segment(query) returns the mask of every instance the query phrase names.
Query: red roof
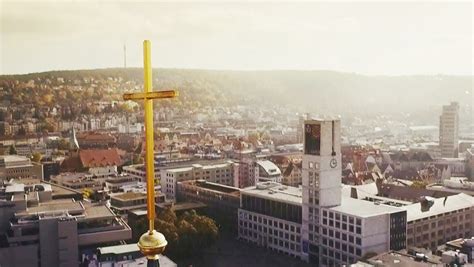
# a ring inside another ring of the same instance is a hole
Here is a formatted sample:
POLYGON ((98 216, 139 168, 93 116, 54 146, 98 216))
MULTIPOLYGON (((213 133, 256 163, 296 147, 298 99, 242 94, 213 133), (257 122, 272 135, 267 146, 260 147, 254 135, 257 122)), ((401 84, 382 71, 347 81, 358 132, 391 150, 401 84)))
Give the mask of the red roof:
POLYGON ((121 160, 117 149, 93 149, 89 150, 80 150, 79 155, 82 165, 82 166, 87 168, 94 167, 99 167, 119 165, 121 164, 121 160))

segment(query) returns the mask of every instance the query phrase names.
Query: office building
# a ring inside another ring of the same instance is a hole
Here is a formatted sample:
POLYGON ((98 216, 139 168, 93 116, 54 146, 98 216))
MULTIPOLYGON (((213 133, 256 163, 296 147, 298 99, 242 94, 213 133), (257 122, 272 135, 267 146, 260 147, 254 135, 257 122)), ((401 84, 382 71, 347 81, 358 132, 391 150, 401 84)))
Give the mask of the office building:
POLYGON ((221 224, 228 225, 235 229, 235 225, 237 220, 237 211, 240 206, 240 189, 232 186, 224 185, 203 180, 191 180, 187 181, 182 181, 177 183, 177 202, 191 202, 202 203, 207 206, 206 213, 221 224))
POLYGON ((0 249, 0 266, 79 266, 81 251, 96 246, 117 243, 131 238, 131 229, 123 220, 119 218, 106 206, 101 204, 95 205, 72 199, 53 199, 53 191, 50 185, 41 183, 29 185, 14 183, 7 183, 0 188, 1 197, 0 202, 0 234, 4 236, 0 249))
POLYGON ((43 179, 43 170, 41 164, 36 164, 32 163, 30 159, 24 156, 10 155, 0 155, 0 180, 8 180, 14 178, 34 178, 43 179))
POLYGON ((420 202, 402 207, 407 210, 407 246, 414 246, 434 250, 439 246, 451 240, 473 236, 474 230, 474 197, 461 193, 456 195, 447 196, 443 198, 436 198, 426 197, 426 199, 420 202))
POLYGON ((442 109, 442 113, 440 117, 439 138, 439 144, 441 152, 441 157, 452 158, 458 157, 458 144, 459 138, 458 134, 459 126, 459 104, 456 102, 451 102, 451 105, 444 105, 442 109))
POLYGON ((234 171, 233 161, 228 161, 226 162, 221 162, 207 165, 195 164, 186 167, 162 169, 160 174, 161 178, 161 187, 162 191, 166 196, 167 200, 176 201, 176 191, 177 183, 181 181, 192 180, 203 180, 224 185, 232 186, 234 181, 233 177, 234 171))
POLYGON ((245 189, 241 191, 241 207, 238 211, 238 238, 244 240, 295 257, 301 257, 301 239, 302 217, 302 192, 300 188, 284 186, 278 183, 272 182, 262 182, 253 187, 245 189))

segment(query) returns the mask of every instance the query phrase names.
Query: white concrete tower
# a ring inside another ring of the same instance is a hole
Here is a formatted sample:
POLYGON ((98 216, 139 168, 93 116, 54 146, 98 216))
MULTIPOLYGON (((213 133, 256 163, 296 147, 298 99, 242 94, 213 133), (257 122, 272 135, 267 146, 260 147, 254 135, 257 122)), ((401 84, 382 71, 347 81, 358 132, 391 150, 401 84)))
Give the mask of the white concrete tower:
POLYGON ((336 120, 306 120, 304 123, 304 152, 302 165, 303 171, 302 175, 303 197, 302 243, 303 253, 311 263, 319 264, 319 243, 320 207, 333 207, 341 204, 341 169, 340 120, 336 120))

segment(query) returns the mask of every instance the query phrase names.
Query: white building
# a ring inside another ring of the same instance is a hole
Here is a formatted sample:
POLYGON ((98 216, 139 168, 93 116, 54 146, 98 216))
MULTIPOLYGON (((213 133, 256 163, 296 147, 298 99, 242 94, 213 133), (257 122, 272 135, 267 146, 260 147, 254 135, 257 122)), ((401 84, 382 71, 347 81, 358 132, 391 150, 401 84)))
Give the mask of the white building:
POLYGON ((372 253, 379 253, 406 248, 407 242, 412 246, 431 247, 454 237, 471 237, 473 229, 474 198, 464 194, 414 203, 377 196, 376 184, 353 187, 341 186, 340 124, 339 120, 310 120, 305 122, 302 189, 284 186, 269 182, 241 191, 241 206, 239 213, 239 237, 250 242, 298 257, 317 266, 339 266, 355 263, 361 258, 372 253), (292 232, 300 226, 302 231, 292 232), (297 239, 301 238, 301 242, 293 241, 297 239))
POLYGON ((255 162, 255 184, 262 182, 274 182, 281 183, 282 177, 282 175, 280 169, 272 162, 268 160, 259 160, 255 162))
POLYGON ((234 180, 233 176, 234 174, 234 163, 231 161, 221 163, 208 165, 192 164, 191 166, 175 168, 162 169, 160 172, 162 192, 165 194, 167 200, 176 201, 176 190, 178 181, 195 180, 203 180, 224 185, 233 186, 234 180))
POLYGON ((241 191, 241 207, 238 211, 238 237, 243 240, 254 243, 267 248, 296 257, 301 257, 301 230, 302 218, 301 214, 302 192, 300 188, 284 186, 278 183, 270 182, 265 182, 241 191))

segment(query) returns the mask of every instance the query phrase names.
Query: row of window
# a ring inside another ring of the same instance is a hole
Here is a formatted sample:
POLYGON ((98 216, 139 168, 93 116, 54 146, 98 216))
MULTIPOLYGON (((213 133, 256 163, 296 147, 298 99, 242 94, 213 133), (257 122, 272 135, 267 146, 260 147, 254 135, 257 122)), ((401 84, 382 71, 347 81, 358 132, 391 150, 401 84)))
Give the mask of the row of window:
MULTIPOLYGON (((257 223, 262 224, 263 222, 263 226, 267 226, 271 227, 273 225, 274 228, 284 229, 284 230, 293 232, 300 233, 301 228, 298 226, 288 224, 283 222, 279 220, 273 220, 270 218, 263 217, 262 219, 262 216, 255 215, 248 213, 241 213, 243 217, 248 216, 248 220, 257 223)), ((253 223, 249 222, 250 226, 251 225, 253 223)))
POLYGON ((335 221, 331 219, 322 218, 322 225, 332 227, 346 231, 348 231, 352 233, 357 233, 355 234, 361 235, 361 226, 355 226, 352 224, 348 224, 344 222, 342 223, 339 221, 335 221))
MULTIPOLYGON (((323 238, 323 245, 334 249, 338 251, 357 256, 362 256, 362 251, 360 248, 347 244, 339 242, 334 240, 323 238)), ((324 256, 324 249, 326 248, 323 248, 322 252, 324 256)), ((333 251, 330 249, 328 249, 328 251, 333 251)))
MULTIPOLYGON (((422 227, 421 225, 416 227, 416 233, 420 234, 423 232, 431 230, 435 230, 439 228, 438 232, 444 232, 442 231, 449 233, 450 231, 455 232, 459 229, 459 230, 463 230, 463 228, 470 228, 470 222, 466 222, 465 224, 461 223, 454 225, 451 224, 456 222, 448 223, 444 224, 443 221, 438 221, 438 223, 434 222, 431 223, 431 227, 430 229, 430 224, 424 224, 422 227)), ((407 234, 411 234, 414 233, 415 228, 411 227, 407 229, 407 234)))
POLYGON ((322 231, 323 236, 328 236, 326 237, 333 238, 339 240, 340 240, 353 244, 360 246, 361 244, 361 238, 350 234, 344 233, 330 229, 323 228, 322 231))

